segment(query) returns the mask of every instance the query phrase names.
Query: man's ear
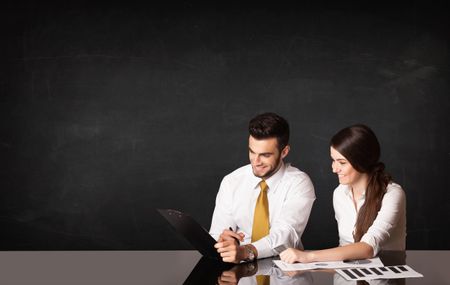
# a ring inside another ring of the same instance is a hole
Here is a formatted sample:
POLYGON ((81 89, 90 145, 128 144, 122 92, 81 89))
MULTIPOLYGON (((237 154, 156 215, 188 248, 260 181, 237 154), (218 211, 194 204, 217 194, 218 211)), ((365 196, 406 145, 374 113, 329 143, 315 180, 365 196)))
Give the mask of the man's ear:
POLYGON ((288 145, 286 145, 281 152, 281 158, 284 159, 288 154, 290 150, 290 146, 288 145))

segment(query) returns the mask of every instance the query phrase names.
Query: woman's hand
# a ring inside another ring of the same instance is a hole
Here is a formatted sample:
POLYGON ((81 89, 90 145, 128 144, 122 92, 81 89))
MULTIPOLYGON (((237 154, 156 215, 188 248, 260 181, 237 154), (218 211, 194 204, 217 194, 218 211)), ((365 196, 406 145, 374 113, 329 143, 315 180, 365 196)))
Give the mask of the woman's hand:
POLYGON ((289 248, 282 252, 281 251, 280 258, 281 260, 287 263, 292 263, 297 262, 306 263, 311 262, 309 259, 309 253, 304 251, 292 248, 289 248))

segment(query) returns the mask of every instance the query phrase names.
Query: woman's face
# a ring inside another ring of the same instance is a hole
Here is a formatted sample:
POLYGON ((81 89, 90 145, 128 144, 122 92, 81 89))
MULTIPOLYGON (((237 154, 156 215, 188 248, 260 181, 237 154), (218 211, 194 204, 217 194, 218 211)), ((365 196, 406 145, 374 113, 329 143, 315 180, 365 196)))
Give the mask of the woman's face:
POLYGON ((332 171, 338 175, 339 183, 347 185, 354 185, 361 181, 364 175, 363 173, 358 172, 344 156, 331 146, 330 148, 330 153, 332 161, 332 171))

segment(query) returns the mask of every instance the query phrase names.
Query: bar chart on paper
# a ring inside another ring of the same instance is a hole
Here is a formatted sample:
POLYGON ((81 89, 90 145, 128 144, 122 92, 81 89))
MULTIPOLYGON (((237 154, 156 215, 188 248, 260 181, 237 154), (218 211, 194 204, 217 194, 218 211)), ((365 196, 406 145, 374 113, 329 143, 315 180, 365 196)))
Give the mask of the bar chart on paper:
POLYGON ((384 279, 409 278, 423 277, 423 275, 419 273, 414 270, 409 266, 405 265, 400 265, 396 266, 375 267, 365 268, 356 268, 340 269, 336 269, 337 274, 338 273, 347 280, 361 280, 384 279))

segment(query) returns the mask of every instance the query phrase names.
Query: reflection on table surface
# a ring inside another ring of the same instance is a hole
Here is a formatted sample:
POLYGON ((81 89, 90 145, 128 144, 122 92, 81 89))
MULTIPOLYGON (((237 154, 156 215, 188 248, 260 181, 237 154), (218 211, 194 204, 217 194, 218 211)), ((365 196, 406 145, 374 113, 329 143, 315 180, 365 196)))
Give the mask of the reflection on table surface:
POLYGON ((374 280, 366 283, 351 281, 347 281, 331 271, 284 272, 274 265, 273 259, 262 259, 255 263, 249 263, 236 265, 219 263, 203 259, 197 251, 1 251, 0 256, 0 284, 31 284, 36 285, 69 284, 110 284, 192 284, 256 284, 256 276, 261 275, 267 276, 271 284, 405 284, 409 285, 424 284, 448 284, 450 279, 450 271, 447 267, 450 256, 450 251, 417 251, 395 252, 381 252, 380 257, 385 265, 393 265, 406 264, 422 274, 424 278, 395 279, 387 280, 374 280))
POLYGON ((257 284, 257 278, 264 278, 269 281, 271 285, 278 284, 302 284, 306 285, 313 284, 312 276, 310 272, 283 272, 277 267, 276 267, 271 258, 258 260, 257 262, 237 264, 239 265, 222 264, 202 257, 184 283, 185 285, 202 284, 225 284, 229 285, 238 284, 257 284))
MULTIPOLYGON (((273 262, 274 258, 262 259, 252 263, 244 263, 235 265, 219 263, 202 257, 185 281, 184 285, 199 284, 225 284, 229 285, 236 284, 244 285, 249 284, 259 284, 256 277, 263 275, 269 283, 263 284, 300 284, 304 285, 317 284, 325 284, 346 285, 355 284, 362 285, 366 284, 377 285, 398 285, 409 284, 417 281, 422 283, 425 280, 422 278, 414 280, 412 278, 406 279, 402 278, 396 279, 382 279, 363 281, 348 281, 333 270, 315 270, 301 271, 285 272, 278 268, 273 262)), ((385 266, 406 264, 406 252, 402 251, 384 251, 379 256, 385 266)))

